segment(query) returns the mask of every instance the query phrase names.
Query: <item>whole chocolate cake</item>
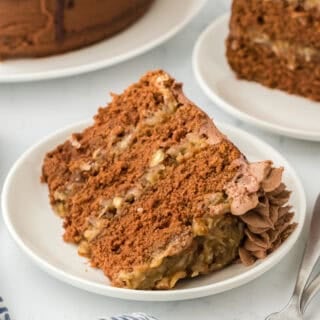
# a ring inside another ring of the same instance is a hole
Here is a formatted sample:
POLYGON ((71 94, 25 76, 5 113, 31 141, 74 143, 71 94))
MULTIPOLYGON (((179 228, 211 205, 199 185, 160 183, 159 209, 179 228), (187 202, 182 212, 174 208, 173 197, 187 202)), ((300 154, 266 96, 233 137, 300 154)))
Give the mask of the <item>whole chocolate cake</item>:
POLYGON ((21 57, 38 57, 61 53, 86 46, 111 36, 127 27, 138 19, 147 11, 153 0, 41 0, 0 0, 0 59, 16 58, 21 57))

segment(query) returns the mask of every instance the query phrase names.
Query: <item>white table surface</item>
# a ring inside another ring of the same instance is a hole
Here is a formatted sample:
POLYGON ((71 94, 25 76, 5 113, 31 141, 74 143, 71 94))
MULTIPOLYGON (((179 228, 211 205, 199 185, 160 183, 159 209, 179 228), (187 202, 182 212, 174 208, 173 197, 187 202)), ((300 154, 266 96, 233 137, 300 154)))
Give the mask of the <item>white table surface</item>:
MULTIPOLYGON (((260 137, 282 152, 296 169, 303 182, 307 195, 309 216, 317 194, 320 189, 320 143, 315 143, 295 140, 268 133, 247 125, 227 115, 206 98, 195 81, 191 65, 191 56, 194 43, 201 32, 217 16, 228 10, 229 0, 208 0, 208 4, 198 17, 181 32, 165 44, 137 58, 113 67, 96 72, 71 78, 33 83, 0 85, 0 187, 10 167, 23 151, 44 136, 66 125, 89 118, 94 114, 98 106, 103 106, 109 98, 109 91, 120 92, 127 86, 139 78, 145 71, 156 68, 163 68, 179 80, 183 81, 186 94, 205 110, 214 109, 216 120, 226 122, 242 128, 260 137)), ((163 303, 131 302, 118 300, 92 294, 70 286, 52 278, 40 270, 18 249, 6 230, 0 215, 0 293, 10 311, 11 319, 22 320, 89 320, 107 319, 109 316, 125 312, 143 311, 152 314, 162 320, 197 319, 212 320, 263 320, 267 314, 281 308, 288 300, 292 291, 305 237, 304 235, 291 253, 277 266, 258 279, 237 289, 214 296, 190 301, 163 303)), ((310 306, 305 319, 319 319, 320 311, 320 296, 310 306)))

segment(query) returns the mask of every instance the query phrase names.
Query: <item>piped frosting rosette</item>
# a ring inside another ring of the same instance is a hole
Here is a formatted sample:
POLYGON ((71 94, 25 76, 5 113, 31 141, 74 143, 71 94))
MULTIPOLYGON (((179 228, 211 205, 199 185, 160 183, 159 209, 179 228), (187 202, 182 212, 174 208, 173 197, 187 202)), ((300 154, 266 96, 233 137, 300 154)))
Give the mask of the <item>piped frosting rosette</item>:
POLYGON ((239 255, 241 262, 245 265, 251 265, 258 259, 264 258, 275 250, 292 232, 297 225, 291 221, 294 215, 288 203, 290 194, 282 180, 283 168, 274 168, 271 161, 267 161, 252 163, 247 162, 244 158, 234 161, 233 165, 237 167, 239 172, 225 188, 225 191, 231 201, 231 213, 239 217, 244 224, 244 239, 239 251, 239 255))

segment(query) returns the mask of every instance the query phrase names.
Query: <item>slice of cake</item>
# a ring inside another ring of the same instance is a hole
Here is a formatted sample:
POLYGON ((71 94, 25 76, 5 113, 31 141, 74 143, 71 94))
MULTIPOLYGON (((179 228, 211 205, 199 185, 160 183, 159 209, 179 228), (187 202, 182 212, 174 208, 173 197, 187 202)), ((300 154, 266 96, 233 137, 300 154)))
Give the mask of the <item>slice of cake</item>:
POLYGON ((320 24, 320 0, 233 0, 232 13, 230 24, 230 32, 227 42, 227 57, 230 65, 240 79, 255 81, 272 88, 277 88, 295 94, 301 95, 320 102, 320 33, 318 32, 320 24))
POLYGON ((183 95, 180 84, 162 70, 148 73, 120 95, 113 94, 112 102, 105 108, 100 109, 94 119, 94 124, 80 133, 75 133, 64 143, 45 156, 42 180, 48 184, 51 204, 56 213, 64 220, 64 240, 77 244, 79 254, 89 258, 92 266, 101 268, 115 286, 139 289, 168 289, 174 287, 179 279, 206 274, 225 267, 239 258, 244 264, 249 265, 271 253, 287 238, 295 226, 291 221, 293 216, 287 203, 289 194, 281 180, 283 168, 273 168, 270 161, 249 163, 241 153, 214 125, 210 118, 183 95))

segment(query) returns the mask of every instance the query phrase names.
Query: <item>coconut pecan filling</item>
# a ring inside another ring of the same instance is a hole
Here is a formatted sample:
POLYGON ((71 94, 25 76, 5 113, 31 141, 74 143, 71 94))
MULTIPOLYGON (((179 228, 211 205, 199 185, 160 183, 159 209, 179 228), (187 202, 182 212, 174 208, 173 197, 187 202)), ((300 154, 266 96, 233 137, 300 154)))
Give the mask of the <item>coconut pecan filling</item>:
POLYGON ((133 289, 147 289, 151 288, 158 289, 170 289, 174 287, 179 280, 188 277, 195 277, 202 274, 207 274, 213 271, 221 269, 234 261, 238 255, 238 249, 243 236, 243 225, 236 217, 221 214, 214 217, 204 217, 193 222, 192 229, 192 236, 185 245, 185 249, 181 251, 181 241, 177 238, 172 240, 169 246, 162 252, 157 253, 149 263, 135 268, 130 272, 121 272, 117 275, 116 284, 120 284, 133 289))
MULTIPOLYGON (((320 61, 320 50, 316 48, 308 46, 304 46, 300 44, 292 43, 286 40, 272 39, 268 34, 259 32, 255 30, 248 30, 242 34, 242 38, 248 38, 250 42, 258 46, 262 46, 266 48, 285 63, 289 70, 294 70, 301 64, 320 61)), ((232 41, 231 46, 232 50, 237 50, 240 45, 240 41, 235 33, 235 37, 232 41)), ((231 35, 233 34, 231 31, 231 35)))

